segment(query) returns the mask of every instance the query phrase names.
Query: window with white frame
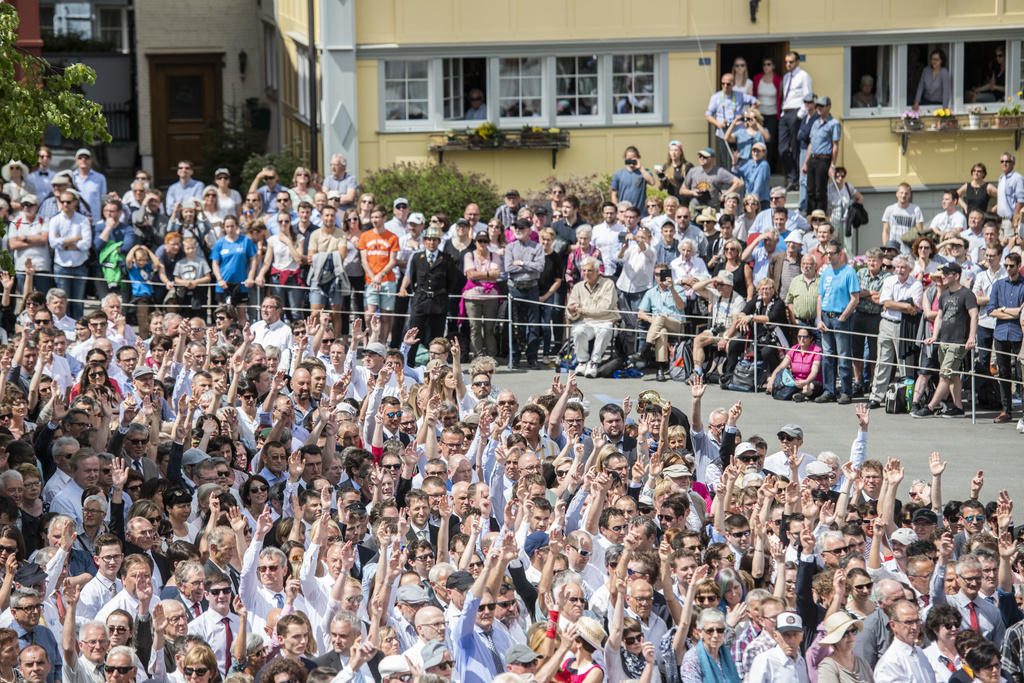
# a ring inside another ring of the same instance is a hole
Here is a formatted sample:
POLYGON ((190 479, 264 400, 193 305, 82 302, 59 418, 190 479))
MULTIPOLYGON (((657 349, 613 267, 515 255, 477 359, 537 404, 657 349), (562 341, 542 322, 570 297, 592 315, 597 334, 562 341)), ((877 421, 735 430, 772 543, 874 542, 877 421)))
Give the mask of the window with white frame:
POLYGON ((390 121, 423 120, 429 118, 429 66, 427 60, 389 60, 384 63, 384 104, 385 118, 390 121))
POLYGON ((487 58, 447 58, 442 60, 441 68, 442 90, 441 94, 442 116, 448 126, 458 127, 461 122, 483 121, 488 119, 487 96, 487 58))
POLYGON ((127 26, 125 9, 120 7, 101 7, 98 12, 99 36, 100 40, 109 43, 118 51, 124 51, 127 40, 127 26))
POLYGON ((951 44, 942 42, 935 43, 917 43, 907 45, 905 50, 906 98, 908 105, 916 105, 926 110, 952 107, 954 99, 952 69, 950 62, 951 44))
POLYGON ((542 113, 542 88, 543 78, 541 58, 535 57, 499 58, 499 114, 503 118, 527 119, 540 117, 542 113))
POLYGON ((868 115, 891 114, 894 110, 894 83, 895 71, 894 46, 888 45, 852 46, 849 51, 849 106, 854 115, 868 115))
POLYGON ((655 75, 656 57, 652 54, 638 54, 636 55, 613 55, 611 62, 611 101, 613 115, 636 114, 652 114, 656 108, 655 75))
POLYGON ((593 55, 581 56, 557 57, 555 61, 555 85, 556 115, 560 117, 586 117, 599 115, 599 58, 593 55))
POLYGON ((442 98, 443 118, 452 120, 462 118, 464 112, 463 101, 464 87, 462 59, 443 59, 442 83, 443 87, 442 98))
POLYGON ((276 92, 279 87, 279 56, 277 35, 275 27, 269 24, 263 24, 263 31, 264 53, 264 73, 265 85, 267 89, 276 92))
POLYGON ((961 79, 963 90, 963 103, 968 104, 992 105, 984 108, 997 109, 1007 97, 1007 81, 1009 61, 1008 54, 1008 46, 1006 41, 980 41, 963 43, 963 57, 961 61, 961 79))
POLYGON ((310 115, 310 87, 309 50, 304 46, 296 45, 296 108, 298 116, 304 119, 308 119, 310 115))

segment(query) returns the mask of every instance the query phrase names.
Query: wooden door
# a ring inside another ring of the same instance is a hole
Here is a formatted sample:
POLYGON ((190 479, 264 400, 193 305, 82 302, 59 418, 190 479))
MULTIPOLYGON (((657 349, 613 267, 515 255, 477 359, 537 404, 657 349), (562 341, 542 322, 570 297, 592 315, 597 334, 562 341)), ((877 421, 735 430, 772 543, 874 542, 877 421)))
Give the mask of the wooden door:
POLYGON ((198 167, 203 163, 202 156, 209 128, 217 123, 222 115, 221 64, 222 54, 194 54, 190 55, 149 55, 152 128, 155 180, 158 185, 168 184, 176 180, 176 168, 178 160, 189 159, 198 167))

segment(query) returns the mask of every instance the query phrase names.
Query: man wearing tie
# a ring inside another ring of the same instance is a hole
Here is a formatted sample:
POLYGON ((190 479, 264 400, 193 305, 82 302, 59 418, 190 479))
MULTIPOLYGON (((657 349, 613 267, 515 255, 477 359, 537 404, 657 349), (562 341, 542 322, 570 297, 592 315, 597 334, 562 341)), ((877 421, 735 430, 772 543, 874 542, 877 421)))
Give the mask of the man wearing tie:
POLYGON ((507 652, 512 645, 512 640, 504 626, 495 621, 495 595, 487 586, 490 575, 496 571, 502 554, 496 543, 486 557, 485 566, 467 594, 461 613, 456 618, 451 639, 454 645, 455 663, 455 679, 468 683, 483 683, 504 672, 505 668, 501 653, 507 652))
POLYGON ((11 626, 17 634, 20 649, 24 649, 32 645, 37 645, 46 650, 50 662, 54 662, 54 666, 47 678, 47 683, 54 683, 55 679, 61 679, 62 671, 60 653, 55 637, 48 627, 40 623, 40 619, 42 600, 38 591, 28 588, 18 588, 11 594, 11 612, 13 619, 11 626))
MULTIPOLYGON (((983 578, 983 565, 976 555, 970 554, 960 558, 956 564, 957 583, 960 589, 956 594, 946 597, 947 602, 957 608, 962 617, 962 629, 969 628, 978 632, 998 647, 1002 646, 1005 631, 1005 627, 998 608, 987 600, 980 594, 983 578)), ((935 602, 940 602, 937 595, 935 602)))
MULTIPOLYGON (((414 293, 409 309, 410 318, 408 327, 419 329, 419 339, 428 340, 443 335, 448 304, 449 289, 455 284, 456 266, 447 253, 439 249, 441 233, 437 227, 430 227, 423 234, 424 250, 416 253, 410 259, 399 292, 400 297, 409 296, 410 287, 414 293)), ((410 366, 414 365, 419 342, 411 344, 408 357, 410 366)))
POLYGON ((799 166, 798 160, 799 146, 797 139, 801 119, 807 114, 803 104, 805 95, 812 94, 812 79, 800 66, 800 56, 795 50, 785 55, 785 66, 787 71, 782 80, 782 114, 779 124, 779 151, 789 190, 797 189, 799 166))
POLYGON ((208 608, 209 604, 206 597, 209 591, 204 584, 205 573, 202 565, 197 561, 188 560, 179 563, 175 568, 174 572, 175 580, 178 591, 178 598, 185 608, 186 614, 190 623, 199 617, 208 608))
POLYGON ((214 652, 221 671, 226 676, 229 672, 232 659, 232 647, 240 627, 239 616, 229 611, 232 598, 232 590, 230 580, 225 574, 217 572, 208 574, 204 583, 205 593, 209 606, 199 617, 189 621, 188 634, 201 636, 214 652))
POLYGON ((235 559, 236 546, 234 532, 230 528, 222 526, 213 529, 208 535, 208 558, 204 566, 206 574, 217 572, 227 575, 231 583, 234 593, 238 595, 239 587, 239 572, 232 563, 235 559))
POLYGON ((408 507, 410 527, 406 537, 408 541, 425 540, 430 542, 432 546, 436 547, 439 528, 429 524, 430 508, 428 496, 421 490, 417 489, 409 492, 406 496, 406 502, 408 507))
POLYGON ((104 605, 123 589, 123 585, 118 576, 124 557, 122 542, 114 535, 106 532, 98 537, 94 543, 94 553, 93 558, 98 571, 89 582, 82 588, 78 606, 78 616, 84 621, 92 620, 104 605))

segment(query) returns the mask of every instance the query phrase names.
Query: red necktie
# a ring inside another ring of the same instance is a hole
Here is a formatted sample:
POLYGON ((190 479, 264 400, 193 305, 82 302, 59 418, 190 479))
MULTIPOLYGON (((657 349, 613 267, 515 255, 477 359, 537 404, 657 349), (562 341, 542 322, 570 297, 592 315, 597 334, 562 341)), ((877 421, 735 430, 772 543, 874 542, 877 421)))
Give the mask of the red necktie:
POLYGON ((55 591, 55 598, 58 615, 62 624, 66 613, 66 608, 60 591, 55 591))
POLYGON ((941 662, 945 664, 946 668, 948 669, 950 673, 955 673, 956 669, 950 659, 944 656, 940 656, 939 658, 941 662))
POLYGON ((232 650, 233 636, 229 617, 225 617, 220 621, 224 624, 226 642, 225 665, 224 674, 227 675, 230 669, 232 657, 232 650))
POLYGON ((970 628, 976 631, 980 631, 978 618, 975 604, 971 601, 967 606, 970 612, 970 628))

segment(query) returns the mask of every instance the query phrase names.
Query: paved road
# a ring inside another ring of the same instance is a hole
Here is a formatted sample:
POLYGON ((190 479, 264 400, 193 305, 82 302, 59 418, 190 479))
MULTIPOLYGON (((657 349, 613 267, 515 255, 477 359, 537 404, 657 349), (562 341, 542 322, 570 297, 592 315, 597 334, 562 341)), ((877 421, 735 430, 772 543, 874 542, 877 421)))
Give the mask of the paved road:
MULTIPOLYGON (((880 408, 871 412, 868 458, 900 457, 907 472, 904 487, 917 478, 928 480, 927 457, 936 450, 949 462, 943 480, 944 498, 965 498, 971 477, 981 468, 987 474, 982 499, 993 500, 999 488, 1007 488, 1020 507, 1024 506, 1024 436, 1015 431, 1015 424, 993 425, 991 419, 995 413, 979 413, 977 423, 972 425, 970 418, 948 419, 939 418, 915 419, 907 415, 888 415, 880 408)), ((804 404, 776 401, 767 396, 725 391, 711 385, 704 396, 704 419, 713 408, 728 407, 740 399, 744 409, 739 427, 743 435, 761 434, 773 448, 778 443, 774 435, 779 426, 788 423, 800 424, 805 434, 804 450, 815 454, 824 450, 832 450, 845 460, 857 428, 854 406, 804 404)), ((595 379, 581 378, 579 382, 592 412, 587 424, 596 424, 596 414, 601 405, 611 400, 618 402, 627 394, 635 400, 641 391, 652 389, 688 414, 690 409, 689 385, 678 382, 657 383, 650 379, 595 379)), ((494 378, 497 386, 514 390, 522 403, 525 397, 542 393, 550 385, 553 371, 510 371, 501 368, 494 378)))

